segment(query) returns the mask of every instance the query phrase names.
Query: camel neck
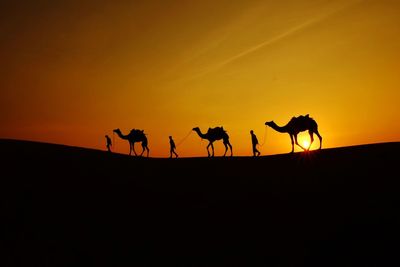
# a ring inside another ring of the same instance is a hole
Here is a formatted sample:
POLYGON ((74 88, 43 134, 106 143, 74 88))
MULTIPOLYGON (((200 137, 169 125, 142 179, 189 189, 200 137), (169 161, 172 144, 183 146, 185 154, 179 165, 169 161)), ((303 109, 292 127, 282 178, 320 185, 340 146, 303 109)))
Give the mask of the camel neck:
POLYGON ((128 136, 127 135, 123 135, 122 132, 118 131, 120 132, 117 132, 117 135, 122 139, 128 139, 128 136))
POLYGON ((195 130, 196 132, 201 138, 206 139, 207 136, 204 134, 198 129, 195 130))
POLYGON ((287 127, 286 125, 282 127, 277 125, 274 123, 275 124, 271 125, 271 129, 272 128, 278 132, 283 133, 284 133, 288 132, 287 127))

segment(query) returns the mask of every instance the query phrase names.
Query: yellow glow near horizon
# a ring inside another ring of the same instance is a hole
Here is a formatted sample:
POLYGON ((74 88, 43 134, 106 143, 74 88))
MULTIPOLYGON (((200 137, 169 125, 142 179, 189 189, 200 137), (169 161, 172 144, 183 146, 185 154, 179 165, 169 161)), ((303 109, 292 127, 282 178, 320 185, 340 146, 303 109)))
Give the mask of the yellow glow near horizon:
POLYGON ((302 141, 302 143, 303 147, 307 149, 308 149, 309 145, 310 145, 310 141, 305 139, 302 141))
MULTIPOLYGON (((261 144, 265 135, 265 144, 259 149, 263 155, 291 152, 290 136, 265 127, 264 122, 273 120, 282 127, 294 116, 309 114, 317 121, 323 140, 323 148, 400 140, 400 112, 398 105, 400 98, 400 26, 400 2, 388 0, 297 0, 201 1, 159 0, 110 2, 102 0, 78 2, 63 0, 38 4, 33 1, 23 0, 2 6, 0 24, 3 33, 0 37, 0 54, 2 61, 0 68, 0 138, 15 138, 66 144, 106 150, 104 134, 112 135, 112 130, 119 127, 124 134, 133 128, 144 129, 148 136, 151 156, 169 157, 169 143, 168 136, 172 135, 176 143, 185 137, 193 127, 199 127, 204 133, 209 127, 222 126, 228 131, 235 155, 252 155, 249 130, 253 129, 261 144)), ((177 149, 180 156, 206 156, 207 143, 192 132, 177 149)), ((115 138, 114 151, 126 153, 130 150, 126 141, 115 138)), ((222 155, 224 150, 222 142, 218 140, 215 144, 216 155, 222 155)), ((311 147, 319 146, 317 137, 311 147)))

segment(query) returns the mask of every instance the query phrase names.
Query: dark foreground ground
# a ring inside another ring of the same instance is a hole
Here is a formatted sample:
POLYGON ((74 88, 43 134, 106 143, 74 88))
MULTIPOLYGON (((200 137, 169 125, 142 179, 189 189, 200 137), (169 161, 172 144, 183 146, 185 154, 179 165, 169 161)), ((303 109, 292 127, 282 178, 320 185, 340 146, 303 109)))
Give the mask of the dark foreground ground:
POLYGON ((1 203, 0 266, 239 266, 400 266, 400 156, 400 143, 387 143, 256 158, 191 158, 174 160, 136 158, 120 155, 111 155, 101 151, 30 142, 0 140, 1 162, 0 197, 1 203))

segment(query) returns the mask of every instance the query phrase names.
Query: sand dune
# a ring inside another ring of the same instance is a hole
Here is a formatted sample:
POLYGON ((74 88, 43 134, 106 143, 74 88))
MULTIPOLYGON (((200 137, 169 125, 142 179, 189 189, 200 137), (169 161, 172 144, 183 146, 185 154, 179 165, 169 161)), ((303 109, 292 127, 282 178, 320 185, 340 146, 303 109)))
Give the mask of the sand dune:
POLYGON ((328 149, 310 152, 259 157, 157 159, 137 158, 94 150, 50 144, 11 140, 0 140, 2 175, 0 187, 2 233, 1 254, 1 266, 167 266, 394 266, 400 264, 398 256, 400 235, 400 209, 399 155, 400 143, 386 143, 328 149))

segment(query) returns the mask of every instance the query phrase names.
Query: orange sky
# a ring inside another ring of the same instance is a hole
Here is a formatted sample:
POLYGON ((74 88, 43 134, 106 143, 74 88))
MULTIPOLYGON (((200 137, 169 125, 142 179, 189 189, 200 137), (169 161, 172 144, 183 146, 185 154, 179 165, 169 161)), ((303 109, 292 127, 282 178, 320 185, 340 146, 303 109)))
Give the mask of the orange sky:
MULTIPOLYGON (((162 157, 169 156, 168 136, 172 135, 177 143, 194 127, 199 126, 204 132, 209 127, 224 126, 230 136, 235 155, 251 155, 250 132, 253 128, 261 143, 265 132, 264 121, 274 120, 278 125, 284 125, 293 116, 309 113, 318 123, 325 147, 331 147, 400 140, 400 2, 396 0, 293 0, 233 1, 229 0, 159 1, 27 1, 9 4, 0 3, 0 121, 0 137, 44 141, 100 149, 105 149, 105 134, 112 135, 112 129, 119 128, 125 133, 132 128, 144 129, 148 135, 151 156, 162 157)), ((288 135, 275 132, 269 127, 266 132, 266 143, 261 149, 262 155, 290 152, 290 140, 288 135)), ((178 149, 180 156, 206 156, 206 143, 193 133, 178 149)), ((128 144, 116 139, 117 152, 128 153, 128 144)), ((217 156, 223 153, 223 144, 219 141, 215 144, 217 156)))

